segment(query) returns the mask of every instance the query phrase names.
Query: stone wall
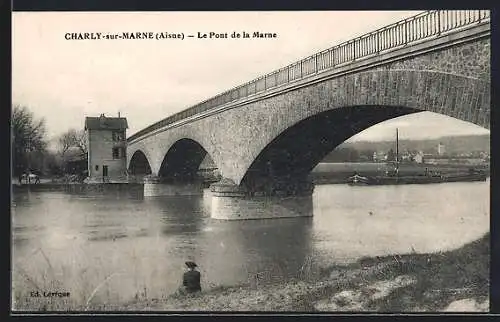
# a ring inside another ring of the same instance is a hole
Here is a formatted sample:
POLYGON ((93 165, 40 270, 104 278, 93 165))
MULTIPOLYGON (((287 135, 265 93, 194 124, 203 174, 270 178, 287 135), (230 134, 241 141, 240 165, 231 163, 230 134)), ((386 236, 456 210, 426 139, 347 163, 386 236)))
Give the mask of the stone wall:
POLYGON ((390 63, 378 68, 380 70, 384 69, 395 70, 399 69, 416 70, 428 70, 444 72, 458 75, 480 79, 490 82, 490 65, 491 51, 489 38, 484 38, 470 42, 455 45, 451 47, 412 58, 390 63))
POLYGON ((274 218, 297 217, 313 217, 313 211, 312 196, 306 196, 293 198, 265 197, 242 198, 224 197, 213 196, 211 202, 211 210, 212 218, 224 220, 236 220, 253 219, 274 218))

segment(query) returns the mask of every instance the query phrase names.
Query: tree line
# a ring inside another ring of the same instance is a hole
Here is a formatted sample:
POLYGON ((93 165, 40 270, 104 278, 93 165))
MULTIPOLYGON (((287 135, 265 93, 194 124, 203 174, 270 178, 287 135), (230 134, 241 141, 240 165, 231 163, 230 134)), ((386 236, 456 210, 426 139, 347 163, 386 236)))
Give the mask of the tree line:
POLYGON ((60 176, 71 172, 68 166, 76 150, 76 156, 85 159, 87 154, 87 142, 84 130, 70 129, 57 137, 57 146, 55 152, 49 149, 49 141, 47 138, 47 132, 45 119, 36 117, 34 113, 26 106, 16 104, 12 106, 11 131, 11 158, 13 175, 17 177, 23 173, 30 172, 41 175, 54 176, 60 176))
POLYGON ((372 161, 375 150, 358 150, 353 148, 347 147, 337 147, 324 158, 321 162, 351 162, 368 161, 372 161))

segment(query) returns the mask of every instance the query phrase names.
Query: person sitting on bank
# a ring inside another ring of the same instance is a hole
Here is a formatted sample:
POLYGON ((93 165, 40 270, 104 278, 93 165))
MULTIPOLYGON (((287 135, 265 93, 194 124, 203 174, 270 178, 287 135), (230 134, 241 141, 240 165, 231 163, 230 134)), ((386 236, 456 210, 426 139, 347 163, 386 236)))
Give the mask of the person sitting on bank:
POLYGON ((202 291, 201 290, 201 286, 200 284, 201 276, 200 272, 196 270, 197 264, 191 261, 187 261, 189 262, 185 262, 185 264, 188 268, 188 272, 187 270, 183 275, 183 290, 188 293, 193 293, 202 291))

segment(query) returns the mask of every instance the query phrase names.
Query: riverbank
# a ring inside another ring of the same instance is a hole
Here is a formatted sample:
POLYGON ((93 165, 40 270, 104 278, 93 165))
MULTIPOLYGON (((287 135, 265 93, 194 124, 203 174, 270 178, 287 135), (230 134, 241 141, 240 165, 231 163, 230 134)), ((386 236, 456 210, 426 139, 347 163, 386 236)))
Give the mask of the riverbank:
POLYGON ((24 192, 28 191, 32 192, 49 191, 59 191, 78 192, 82 193, 87 192, 95 192, 112 191, 121 190, 119 191, 137 190, 138 187, 142 188, 144 184, 138 183, 71 183, 44 182, 46 183, 32 184, 12 184, 12 192, 24 192))
MULTIPOLYGON (((374 177, 372 176, 384 175, 386 169, 393 169, 385 163, 365 162, 360 163, 350 162, 345 163, 319 163, 310 173, 311 178, 315 184, 344 184, 349 182, 349 178, 356 172, 361 175, 374 177)), ((444 165, 408 163, 401 163, 399 167, 399 174, 405 176, 415 176, 424 175, 426 171, 434 172, 438 172, 444 175, 456 175, 469 173, 469 169, 479 170, 490 176, 490 170, 489 165, 443 164, 444 165)), ((40 178, 40 183, 36 184, 19 184, 17 178, 12 178, 11 182, 14 189, 49 190, 60 189, 72 185, 85 185, 83 178, 74 175, 72 176, 40 178)), ((206 177, 204 183, 205 188, 209 188, 210 184, 218 182, 219 178, 211 177, 206 177)), ((129 182, 121 181, 112 182, 112 184, 120 185, 127 184, 143 184, 132 179, 129 182)), ((107 185, 110 183, 92 182, 94 186, 107 185)))
MULTIPOLYGON (((385 170, 393 168, 383 163, 319 163, 310 174, 312 181, 316 184, 344 184, 350 182, 349 178, 355 173, 364 176, 372 177, 385 175, 385 170)), ((484 172, 488 177, 490 174, 489 166, 483 165, 467 165, 459 164, 439 165, 427 164, 403 163, 399 165, 399 174, 402 176, 424 176, 427 170, 432 173, 439 173, 443 175, 461 175, 468 174, 470 169, 484 172)))
POLYGON ((284 285, 242 286, 214 288, 193 296, 180 296, 172 295, 159 299, 139 298, 127 304, 88 307, 89 310, 168 311, 298 311, 306 312, 323 311, 414 312, 441 311, 469 312, 489 310, 489 281, 490 239, 489 234, 456 250, 427 254, 410 254, 360 259, 355 263, 344 266, 333 266, 323 270, 322 277, 313 281, 291 281, 284 285))

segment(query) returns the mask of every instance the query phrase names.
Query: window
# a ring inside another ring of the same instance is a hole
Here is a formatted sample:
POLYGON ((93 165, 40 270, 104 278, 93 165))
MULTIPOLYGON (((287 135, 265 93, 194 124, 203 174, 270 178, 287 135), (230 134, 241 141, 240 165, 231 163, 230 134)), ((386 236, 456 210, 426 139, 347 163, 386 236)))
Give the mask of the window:
POLYGON ((119 159, 119 154, 120 156, 119 149, 120 148, 114 148, 113 147, 112 152, 113 159, 119 159))
POLYGON ((97 165, 95 165, 95 170, 98 171, 99 170, 99 166, 97 165))
POLYGON ((117 142, 118 141, 122 141, 124 140, 124 136, 122 131, 113 131, 112 133, 112 137, 113 141, 117 142))
POLYGON ((124 148, 118 147, 116 147, 112 149, 112 153, 113 159, 119 159, 125 157, 125 152, 124 148))

